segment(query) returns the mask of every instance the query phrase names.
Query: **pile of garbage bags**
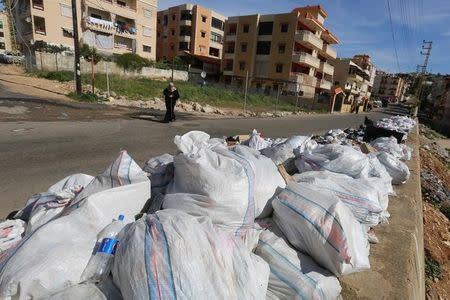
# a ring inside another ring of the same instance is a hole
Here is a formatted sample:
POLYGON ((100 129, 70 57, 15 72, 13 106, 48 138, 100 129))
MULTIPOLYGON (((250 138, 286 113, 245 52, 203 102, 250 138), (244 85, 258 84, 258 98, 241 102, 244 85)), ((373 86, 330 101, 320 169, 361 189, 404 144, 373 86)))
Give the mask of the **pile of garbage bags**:
MULTIPOLYGON (((99 175, 73 174, 56 183, 45 192, 32 196, 22 209, 0 224, 0 298, 75 299, 339 299, 341 290, 339 277, 369 269, 370 242, 375 239, 369 229, 388 221, 389 196, 395 195, 392 184, 402 184, 409 179, 409 170, 404 161, 410 159, 412 149, 386 136, 371 142, 372 150, 365 154, 361 149, 363 130, 332 130, 321 137, 297 136, 280 139, 265 138, 254 129, 247 141, 229 146, 225 139, 211 138, 206 132, 192 131, 173 139, 177 149, 176 155, 165 154, 150 158, 142 169, 125 150, 99 175), (85 269, 97 255, 105 261, 101 279, 85 278, 85 269), (113 222, 125 222, 118 233, 99 241, 99 236, 113 222)), ((397 118, 390 123, 415 124, 403 118, 397 118)), ((401 124, 404 131, 412 128, 401 124)))

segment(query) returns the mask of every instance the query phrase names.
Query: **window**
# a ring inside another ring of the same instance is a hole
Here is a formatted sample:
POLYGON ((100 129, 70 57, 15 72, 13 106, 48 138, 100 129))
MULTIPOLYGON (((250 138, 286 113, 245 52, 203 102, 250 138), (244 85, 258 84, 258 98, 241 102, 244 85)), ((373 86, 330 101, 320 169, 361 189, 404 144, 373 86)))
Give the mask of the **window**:
POLYGON ((160 32, 157 32, 157 36, 159 39, 160 36, 160 32))
POLYGON ((206 37, 206 32, 205 31, 201 31, 201 37, 204 38, 206 37))
POLYGON ((161 21, 158 17, 157 22, 159 25, 161 22, 161 21))
POLYGON ((282 73, 283 71, 283 64, 276 64, 276 73, 282 73))
POLYGON ((214 32, 211 32, 210 40, 217 43, 222 43, 222 39, 223 39, 222 35, 219 34, 214 32))
POLYGON ((71 6, 62 4, 60 2, 60 7, 61 15, 67 17, 71 18, 72 16, 72 10, 71 6))
POLYGON ((168 25, 168 15, 164 15, 163 18, 163 25, 166 26, 168 25))
POLYGON ((243 33, 248 33, 249 31, 249 24, 244 24, 243 27, 243 33))
POLYGON ((122 7, 126 7, 127 5, 127 3, 123 1, 117 0, 117 5, 118 5, 122 7))
POLYGON ((247 43, 241 43, 241 52, 247 52, 247 43))
POLYGON ((0 20, 0 29, 3 29, 3 22, 4 21, 0 20))
POLYGON ((281 26, 281 32, 284 33, 288 32, 289 24, 287 23, 282 23, 281 26))
POLYGON ((151 35, 151 28, 147 27, 143 27, 142 34, 143 36, 150 37, 151 35))
POLYGON ((212 17, 211 24, 212 27, 223 31, 224 26, 224 22, 214 17, 212 17))
POLYGON ((2 30, 0 33, 0 37, 4 37, 4 32, 2 30))
POLYGON ((176 15, 174 13, 172 16, 172 20, 175 21, 176 19, 176 15))
POLYGON ((143 52, 147 52, 150 53, 151 51, 151 46, 145 45, 143 45, 143 52))
POLYGON ((285 52, 286 44, 279 44, 278 47, 278 53, 280 54, 284 54, 285 52))
POLYGON ((103 16, 93 13, 91 13, 91 17, 93 18, 100 19, 101 21, 102 17, 103 16))
POLYGON ((73 31, 70 29, 62 28, 62 32, 64 37, 71 38, 73 38, 73 31))
POLYGON ((44 1, 42 0, 32 0, 32 4, 33 8, 40 9, 40 10, 44 10, 44 1))
POLYGON ((5 48, 5 43, 4 42, 0 42, 0 49, 5 49, 6 47, 5 48))
POLYGON ((259 55, 270 55, 271 42, 269 41, 260 41, 257 43, 257 47, 256 54, 259 55))
POLYGON ((246 66, 245 62, 241 62, 243 61, 239 62, 239 68, 241 71, 245 70, 245 66, 246 66))
POLYGON ((171 31, 171 35, 174 36, 175 34, 175 30, 173 28, 171 31))
POLYGON ((261 22, 259 25, 258 35, 271 35, 273 31, 273 22, 261 22))
POLYGON ((204 23, 208 22, 207 21, 207 17, 205 16, 201 16, 203 24, 204 23))
POLYGON ((144 12, 143 10, 144 17, 149 18, 153 17, 152 16, 152 11, 148 9, 144 9, 144 12))
POLYGON ((190 10, 185 10, 181 11, 181 13, 180 20, 184 21, 185 20, 192 20, 192 14, 190 10))
POLYGON ((39 34, 46 35, 46 32, 45 19, 41 17, 35 16, 33 17, 34 19, 35 33, 39 34))
POLYGON ((200 53, 205 53, 206 47, 201 45, 200 44, 199 49, 200 53))
POLYGON ((185 50, 189 50, 189 42, 179 42, 179 50, 183 51, 185 50))
POLYGON ((209 54, 210 56, 219 57, 220 55, 220 50, 216 48, 210 47, 209 50, 209 54))

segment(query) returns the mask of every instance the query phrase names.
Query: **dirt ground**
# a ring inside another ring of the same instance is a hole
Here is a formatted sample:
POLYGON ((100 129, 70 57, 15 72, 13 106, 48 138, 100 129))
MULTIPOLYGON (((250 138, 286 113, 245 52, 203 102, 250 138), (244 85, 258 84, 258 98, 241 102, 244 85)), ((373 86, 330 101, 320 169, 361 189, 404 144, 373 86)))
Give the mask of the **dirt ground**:
POLYGON ((449 202, 448 196, 450 189, 450 169, 445 165, 447 162, 447 158, 442 156, 442 149, 436 147, 437 143, 423 136, 421 138, 422 149, 420 151, 422 172, 426 172, 433 176, 422 176, 423 212, 424 224, 424 241, 425 253, 427 257, 431 258, 440 265, 442 272, 440 278, 436 277, 427 279, 427 299, 450 299, 450 220, 440 211, 436 205, 446 205, 440 201, 444 198, 444 202, 449 202))

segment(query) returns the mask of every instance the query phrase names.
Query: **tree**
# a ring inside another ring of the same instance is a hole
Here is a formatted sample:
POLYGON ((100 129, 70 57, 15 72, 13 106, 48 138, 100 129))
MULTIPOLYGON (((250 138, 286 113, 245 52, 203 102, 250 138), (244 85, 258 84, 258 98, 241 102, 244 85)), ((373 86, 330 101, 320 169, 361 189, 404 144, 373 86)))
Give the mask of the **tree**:
POLYGON ((95 91, 95 65, 103 59, 103 58, 97 51, 95 47, 90 47, 86 44, 83 44, 80 50, 80 56, 82 56, 86 61, 91 62, 91 78, 92 92, 94 95, 95 91))
POLYGON ((47 44, 44 51, 50 53, 55 54, 55 59, 56 71, 58 71, 58 54, 68 50, 71 49, 67 47, 62 45, 55 45, 47 44))
POLYGON ((115 61, 116 59, 116 64, 124 69, 124 71, 141 71, 143 67, 147 67, 151 65, 151 63, 149 60, 138 55, 133 53, 124 53, 126 54, 117 55, 115 61))

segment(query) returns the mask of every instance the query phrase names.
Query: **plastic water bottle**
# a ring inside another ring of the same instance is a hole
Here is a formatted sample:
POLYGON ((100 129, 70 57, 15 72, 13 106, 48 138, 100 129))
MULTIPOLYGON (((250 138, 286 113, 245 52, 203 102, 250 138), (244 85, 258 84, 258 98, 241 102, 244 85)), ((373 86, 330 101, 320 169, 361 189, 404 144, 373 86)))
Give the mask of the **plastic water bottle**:
POLYGON ((97 236, 97 244, 93 254, 81 276, 81 282, 98 282, 107 277, 111 269, 116 248, 118 244, 117 235, 125 225, 123 215, 119 215, 118 220, 115 220, 104 228, 97 236))

